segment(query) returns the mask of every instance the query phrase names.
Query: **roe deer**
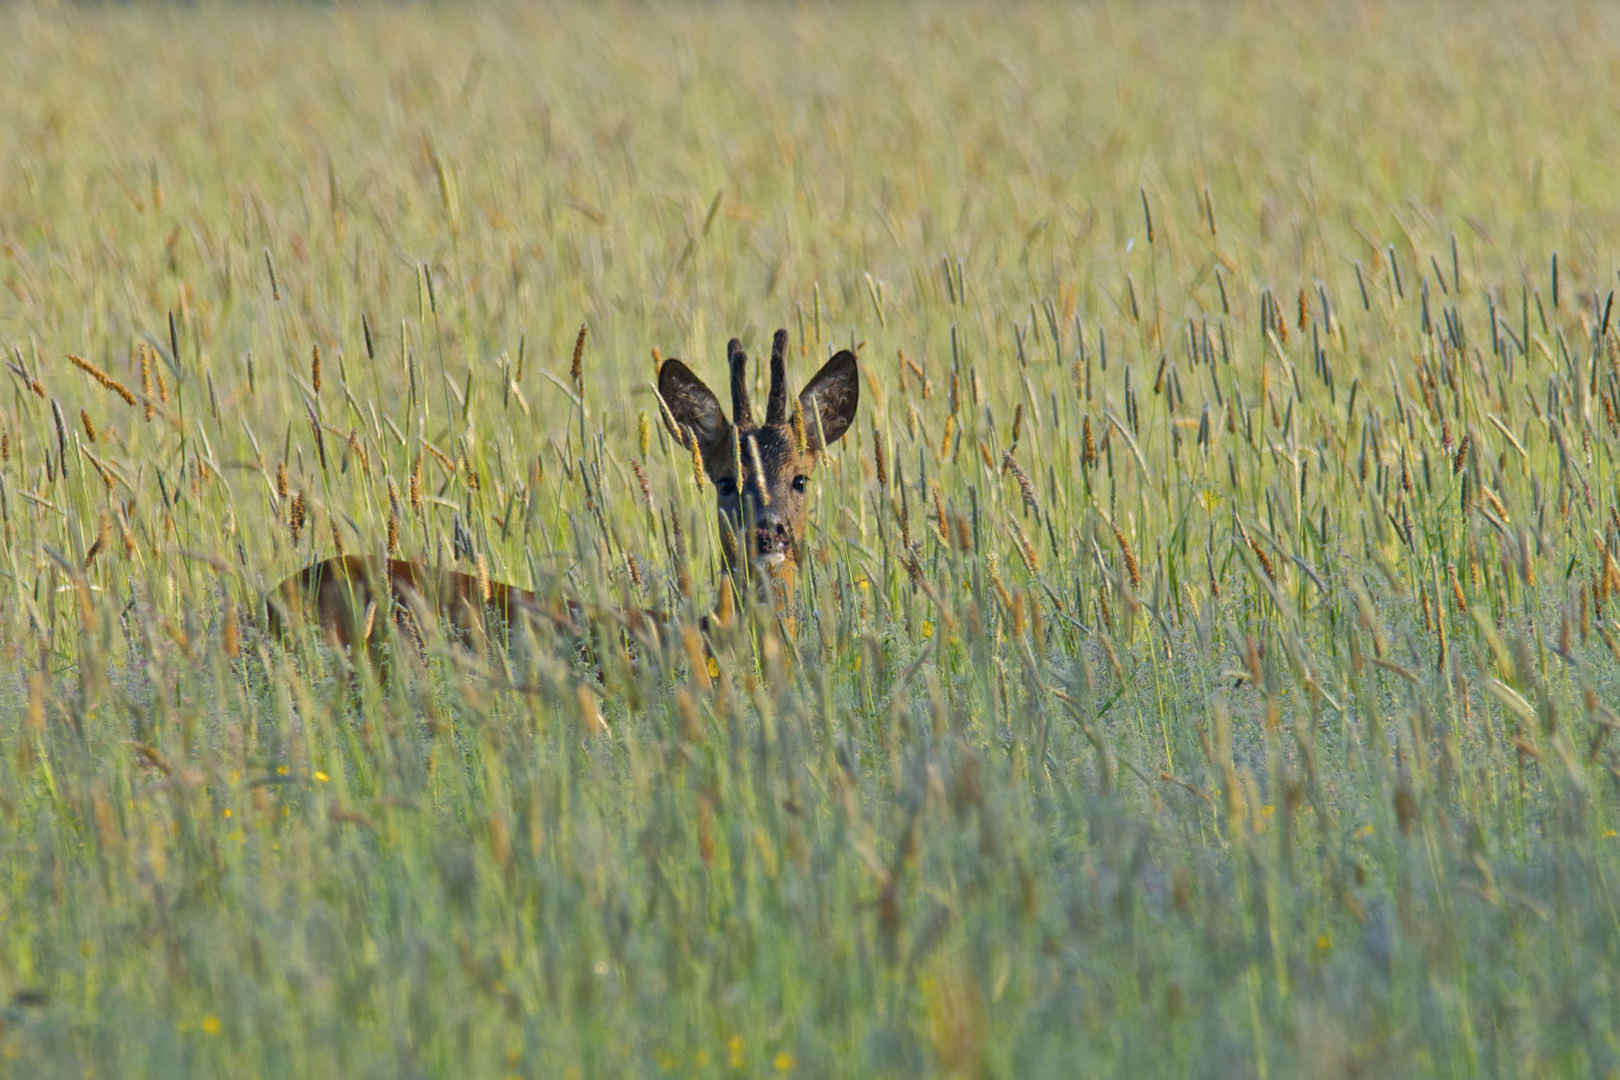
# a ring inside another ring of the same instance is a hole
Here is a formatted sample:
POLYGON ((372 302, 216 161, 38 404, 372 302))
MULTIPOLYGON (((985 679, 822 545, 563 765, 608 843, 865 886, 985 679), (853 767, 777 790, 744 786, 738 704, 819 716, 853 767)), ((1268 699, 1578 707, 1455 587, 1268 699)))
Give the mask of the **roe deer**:
MULTIPOLYGON (((695 449, 716 489, 724 553, 731 573, 751 574, 763 594, 769 584, 780 606, 792 593, 808 510, 808 482, 823 449, 843 435, 854 419, 859 399, 858 364, 852 351, 840 351, 819 370, 790 407, 786 387, 787 331, 778 329, 773 339, 770 392, 763 426, 755 423, 747 379, 747 358, 736 338, 728 346, 733 418, 728 421, 716 396, 679 359, 666 360, 660 369, 658 389, 681 443, 695 449)), ((350 556, 322 559, 281 582, 266 599, 270 630, 278 639, 294 624, 313 622, 333 646, 346 651, 365 643, 374 667, 382 658, 388 608, 399 626, 417 637, 430 624, 475 647, 496 641, 520 619, 576 637, 593 619, 579 604, 560 598, 546 600, 529 591, 455 570, 432 568, 420 561, 350 556)), ((666 624, 668 617, 656 611, 630 610, 613 614, 626 631, 637 633, 666 624)))

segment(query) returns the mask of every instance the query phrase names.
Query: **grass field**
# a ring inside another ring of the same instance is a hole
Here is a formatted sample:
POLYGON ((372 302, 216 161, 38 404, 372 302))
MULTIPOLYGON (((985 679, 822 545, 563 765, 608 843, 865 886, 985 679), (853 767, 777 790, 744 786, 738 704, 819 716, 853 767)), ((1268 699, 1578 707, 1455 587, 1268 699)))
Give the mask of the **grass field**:
POLYGON ((8 354, 0 448, 0 1075, 37 1077, 1620 1076, 1620 314, 1610 310, 1620 258, 1620 9, 1557 4, 1208 3, 1076 6, 4 6, 0 16, 0 340, 8 354), (723 387, 724 341, 736 333, 757 356, 780 324, 793 333, 795 385, 836 348, 859 346, 865 383, 858 421, 817 474, 798 631, 785 641, 766 612, 714 640, 715 664, 561 650, 514 666, 439 645, 382 685, 310 640, 286 651, 259 632, 264 590, 336 549, 456 562, 459 541, 497 579, 589 601, 700 614, 720 589, 713 492, 657 421, 654 349, 723 387))

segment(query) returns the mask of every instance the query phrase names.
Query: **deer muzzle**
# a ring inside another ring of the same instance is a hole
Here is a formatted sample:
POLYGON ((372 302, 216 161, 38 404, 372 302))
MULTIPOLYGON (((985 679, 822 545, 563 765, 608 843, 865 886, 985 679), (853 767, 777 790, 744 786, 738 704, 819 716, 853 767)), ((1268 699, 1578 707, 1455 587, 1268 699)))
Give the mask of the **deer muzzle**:
POLYGON ((788 522, 762 517, 755 526, 755 562, 767 567, 777 567, 792 556, 794 548, 793 531, 788 522))

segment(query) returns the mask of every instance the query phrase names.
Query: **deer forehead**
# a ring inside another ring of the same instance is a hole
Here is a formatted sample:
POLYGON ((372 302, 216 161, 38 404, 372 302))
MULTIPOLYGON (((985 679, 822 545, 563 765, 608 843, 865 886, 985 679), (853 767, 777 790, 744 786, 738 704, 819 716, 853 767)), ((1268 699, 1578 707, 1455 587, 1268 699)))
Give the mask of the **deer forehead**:
POLYGON ((815 456, 800 453, 795 446, 792 431, 772 425, 753 429, 743 434, 740 455, 744 479, 753 479, 755 472, 755 454, 762 475, 759 479, 767 485, 788 481, 814 466, 815 456))

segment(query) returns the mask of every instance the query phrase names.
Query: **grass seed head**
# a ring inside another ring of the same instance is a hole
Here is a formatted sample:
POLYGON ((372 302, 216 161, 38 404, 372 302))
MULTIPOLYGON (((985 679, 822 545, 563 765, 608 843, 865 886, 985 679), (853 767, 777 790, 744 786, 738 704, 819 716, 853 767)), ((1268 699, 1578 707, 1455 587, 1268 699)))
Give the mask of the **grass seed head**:
POLYGON ((66 355, 71 362, 89 375, 105 388, 117 394, 128 404, 133 406, 135 402, 135 397, 129 390, 103 370, 94 364, 75 354, 70 353, 66 355))
POLYGON ((587 331, 587 324, 582 324, 578 332, 573 350, 570 372, 571 381, 577 395, 583 396, 583 377, 582 364, 583 352, 587 331))
POLYGON ((631 466, 637 482, 638 488, 642 498, 643 504, 648 511, 656 511, 655 502, 648 477, 640 461, 632 459, 631 466))
POLYGON ((149 422, 153 419, 155 411, 152 401, 153 386, 149 350, 145 342, 138 342, 137 347, 137 359, 140 375, 140 380, 144 419, 149 422))
POLYGON ((886 490, 888 486, 888 471, 885 457, 882 433, 874 417, 872 424, 874 462, 877 480, 880 488, 886 490))
POLYGON ((683 440, 690 452, 693 480, 696 490, 701 491, 704 485, 705 471, 700 450, 696 436, 688 429, 682 428, 683 440))
POLYGON ((1004 452, 1002 462, 1004 471, 1011 472, 1020 489, 1024 508, 1035 512, 1038 517, 1042 511, 1033 482, 1014 457, 1013 451, 1010 449, 1004 452))
POLYGON ((1114 522, 1110 521, 1109 524, 1125 562, 1127 571, 1133 588, 1140 587, 1140 576, 1138 563, 1130 544, 1125 535, 1114 522))

